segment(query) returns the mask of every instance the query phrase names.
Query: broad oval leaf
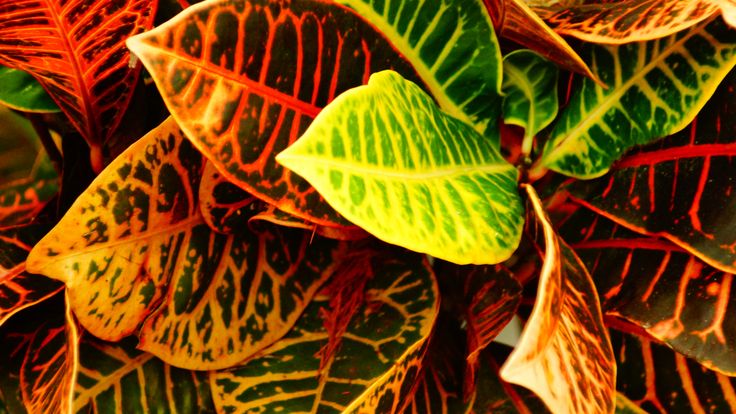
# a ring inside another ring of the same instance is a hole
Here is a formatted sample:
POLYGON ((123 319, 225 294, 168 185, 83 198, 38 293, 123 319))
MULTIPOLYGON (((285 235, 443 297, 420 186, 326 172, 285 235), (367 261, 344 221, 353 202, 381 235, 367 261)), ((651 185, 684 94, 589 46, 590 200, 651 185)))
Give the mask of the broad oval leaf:
POLYGON ((73 0, 68 2, 46 1, 24 1, 4 2, 0 7, 0 64, 30 73, 37 79, 85 139, 90 143, 97 146, 106 141, 120 121, 129 101, 139 70, 128 66, 129 54, 123 43, 127 37, 141 32, 152 25, 156 4, 154 0, 133 0, 111 1, 73 0))
POLYGON ((607 90, 585 78, 575 89, 575 93, 561 114, 546 144, 540 165, 577 178, 593 178, 603 175, 621 154, 635 145, 642 145, 676 132, 686 127, 714 92, 721 81, 736 64, 736 32, 718 19, 684 32, 655 41, 633 43, 620 46, 590 46, 589 53, 593 71, 607 86, 607 90))
POLYGON ((41 113, 56 112, 60 110, 41 85, 29 74, 20 70, 0 66, 0 104, 18 110, 26 112, 37 112, 41 113))
POLYGON ((590 275, 583 264, 571 248, 564 243, 555 232, 533 187, 525 185, 536 220, 536 234, 542 233, 544 238, 544 261, 541 272, 536 302, 516 347, 501 369, 501 376, 504 380, 524 386, 534 391, 554 413, 613 413, 615 406, 615 388, 616 366, 607 330, 604 326, 597 293, 590 275))
POLYGON ((457 263, 494 264, 507 259, 515 249, 520 239, 523 222, 523 208, 516 188, 517 170, 503 159, 496 149, 468 125, 443 113, 419 87, 394 72, 384 71, 371 76, 368 85, 355 88, 343 94, 320 113, 301 139, 277 157, 278 161, 305 178, 346 218, 382 240, 457 263))
POLYGON ((398 0, 388 1, 366 0, 337 0, 337 2, 352 8, 362 17, 377 27, 412 64, 443 111, 454 117, 474 126, 478 132, 489 138, 497 136, 497 118, 500 112, 498 97, 501 85, 501 55, 491 19, 486 10, 482 0, 398 0))
POLYGON ((35 246, 27 260, 27 269, 66 282, 74 310, 82 325, 95 335, 107 340, 116 340, 135 332, 146 319, 139 333, 142 349, 151 351, 169 364, 192 369, 215 369, 234 365, 266 346, 286 333, 318 288, 329 276, 343 245, 320 239, 310 244, 310 233, 277 229, 257 234, 244 229, 233 235, 223 235, 210 230, 201 216, 197 196, 204 160, 170 118, 115 159, 78 199, 54 229, 35 246))
POLYGON ((709 264, 726 272, 736 274, 736 217, 732 212, 736 206, 736 166, 736 102, 733 97, 736 86, 736 72, 732 71, 694 121, 686 129, 657 143, 626 156, 613 166, 610 174, 597 180, 576 183, 569 188, 580 202, 622 225, 641 233, 662 236, 686 249, 709 264))
POLYGON ((438 311, 439 300, 437 286, 432 272, 421 255, 385 252, 375 258, 370 265, 359 270, 373 276, 365 284, 365 300, 355 313, 341 339, 341 345, 326 363, 320 360, 320 350, 328 344, 329 334, 320 315, 328 309, 329 296, 319 294, 310 304, 294 327, 284 338, 258 354, 243 365, 230 370, 212 372, 213 395, 218 411, 240 413, 262 410, 269 412, 360 412, 398 413, 406 403, 420 370, 428 339, 438 311))
POLYGON ((618 44, 657 39, 688 29, 717 13, 719 9, 718 0, 614 0, 594 0, 572 5, 560 3, 546 7, 538 7, 534 8, 546 22, 552 26, 557 33, 574 36, 589 42, 599 43, 618 44))
POLYGON ((322 200, 317 192, 302 179, 277 164, 273 157, 300 136, 320 110, 344 90, 366 83, 371 73, 393 67, 408 76, 414 76, 414 70, 375 29, 346 8, 320 0, 306 0, 288 3, 275 3, 264 0, 232 1, 222 0, 204 2, 190 7, 170 21, 156 29, 128 40, 128 46, 142 61, 152 75, 171 113, 191 140, 225 177, 250 193, 293 215, 324 225, 345 225, 349 224, 322 200))

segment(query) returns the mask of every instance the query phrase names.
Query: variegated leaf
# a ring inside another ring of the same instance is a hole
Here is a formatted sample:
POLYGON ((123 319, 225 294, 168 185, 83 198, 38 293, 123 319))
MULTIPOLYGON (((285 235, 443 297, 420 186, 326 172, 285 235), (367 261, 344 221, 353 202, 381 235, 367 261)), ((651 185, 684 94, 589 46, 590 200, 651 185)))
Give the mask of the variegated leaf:
POLYGON ((128 45, 150 71, 169 109, 188 136, 225 177, 250 193, 293 215, 324 225, 345 225, 349 224, 323 201, 317 192, 304 181, 275 162, 275 155, 297 139, 321 109, 346 89, 363 84, 371 73, 393 67, 408 76, 415 76, 413 69, 374 28, 347 9, 326 1, 309 0, 287 3, 275 3, 264 0, 231 1, 221 0, 194 4, 165 25, 129 40, 128 45))
POLYGON ((588 50, 593 72, 609 87, 605 89, 586 79, 574 88, 575 92, 567 107, 561 114, 546 144, 540 165, 565 174, 581 178, 594 178, 604 174, 625 151, 636 145, 645 144, 685 128, 715 91, 718 85, 736 63, 736 32, 718 19, 697 26, 687 31, 655 41, 633 43, 619 46, 590 46, 588 50))
POLYGON ((0 104, 20 111, 45 113, 52 112, 58 112, 59 108, 49 96, 40 84, 30 74, 16 69, 0 66, 0 104))
POLYGON ((19 0, 3 2, 0 6, 0 63, 32 74, 48 92, 76 128, 88 142, 97 147, 109 137, 121 119, 126 107, 139 71, 128 66, 129 54, 123 43, 127 37, 141 32, 152 25, 156 3, 152 0, 94 1, 90 0, 54 1, 19 0))
POLYGON ((477 131, 488 138, 497 137, 497 121, 500 111, 498 98, 501 84, 501 56, 491 18, 487 13, 482 0, 337 0, 337 2, 352 8, 362 17, 377 27, 396 47, 400 53, 410 61, 443 111, 454 117, 474 126, 477 131))
POLYGON ((268 205, 261 211, 251 217, 248 224, 252 226, 258 227, 260 222, 266 222, 287 227, 302 229, 313 234, 332 239, 341 240, 359 240, 367 238, 371 235, 357 226, 342 226, 338 227, 318 225, 291 215, 278 209, 272 205, 268 205))
POLYGON ((517 170, 503 159, 499 152, 470 126, 441 112, 419 87, 392 71, 384 71, 371 76, 368 84, 346 92, 321 112, 299 141, 277 156, 278 161, 307 180, 346 218, 382 240, 457 263, 494 264, 507 259, 515 249, 520 239, 523 222, 523 208, 516 188, 517 170))
POLYGON ((295 326, 284 338, 258 354, 243 365, 231 370, 214 372, 212 378, 214 400, 219 411, 235 413, 272 412, 307 413, 339 412, 356 413, 399 413, 405 404, 419 373, 430 333, 438 311, 438 290, 432 271, 420 256, 399 251, 393 253, 386 251, 375 257, 370 266, 362 269, 371 279, 366 282, 365 301, 352 318, 337 350, 326 363, 320 360, 320 350, 328 343, 329 335, 320 314, 328 308, 329 296, 319 295, 310 304, 295 326))
POLYGON ((212 231, 202 218, 197 196, 203 165, 203 158, 184 137, 173 119, 169 119, 132 146, 109 165, 74 204, 53 230, 33 248, 27 262, 27 269, 66 282, 74 310, 82 325, 97 336, 107 340, 118 340, 140 329, 140 347, 153 353, 172 365, 194 369, 213 369, 231 366, 265 347, 286 333, 319 287, 330 275, 334 260, 339 256, 342 245, 321 239, 310 244, 310 233, 277 229, 257 233, 243 229, 236 234, 224 235, 212 231))
POLYGON ((576 254, 556 234, 533 187, 525 185, 533 211, 531 233, 544 238, 544 262, 541 272, 536 302, 516 347, 501 369, 501 376, 504 380, 524 386, 534 391, 554 413, 613 413, 615 406, 615 389, 616 367, 608 333, 603 323, 598 297, 590 275, 576 254))

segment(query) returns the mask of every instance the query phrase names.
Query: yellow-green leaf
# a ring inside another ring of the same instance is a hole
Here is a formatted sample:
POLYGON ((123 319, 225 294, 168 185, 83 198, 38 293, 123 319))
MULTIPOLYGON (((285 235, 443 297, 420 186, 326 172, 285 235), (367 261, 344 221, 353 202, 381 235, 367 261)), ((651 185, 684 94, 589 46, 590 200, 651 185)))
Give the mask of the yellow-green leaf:
POLYGON ((385 71, 372 75, 367 85, 355 88, 343 94, 321 112, 299 141, 277 156, 278 161, 309 181, 340 214, 382 240, 457 263, 493 264, 507 259, 519 243, 523 222, 523 208, 516 188, 517 170, 503 159, 496 149, 470 126, 440 111, 429 96, 417 86, 394 72, 385 71))

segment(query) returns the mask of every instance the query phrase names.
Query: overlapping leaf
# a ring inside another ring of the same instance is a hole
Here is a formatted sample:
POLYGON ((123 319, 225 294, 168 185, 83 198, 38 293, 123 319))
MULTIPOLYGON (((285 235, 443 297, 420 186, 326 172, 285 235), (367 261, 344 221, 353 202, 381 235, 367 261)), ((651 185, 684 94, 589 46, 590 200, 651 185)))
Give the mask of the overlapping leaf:
POLYGON ((628 398, 647 412, 659 414, 686 412, 710 413, 733 412, 736 408, 736 379, 709 370, 662 345, 657 344, 646 339, 612 331, 611 337, 618 363, 618 377, 617 388, 628 398))
POLYGON ((109 136, 121 119, 130 96, 139 71, 128 66, 129 54, 123 43, 127 37, 141 32, 152 25, 156 1, 148 0, 99 1, 85 0, 73 0, 68 2, 21 0, 3 3, 0 7, 0 64, 28 72, 37 79, 88 142, 99 145, 109 136))
POLYGON ((602 175, 623 152, 634 146, 648 143, 684 128, 692 120, 736 62, 736 32, 717 19, 672 36, 649 42, 640 42, 619 46, 590 46, 588 50, 593 72, 609 87, 605 89, 586 79, 574 88, 575 92, 567 107, 561 114, 545 146, 541 165, 562 173, 581 178, 593 178, 602 175))
POLYGON ((434 275, 420 256, 398 251, 394 253, 384 252, 373 260, 371 266, 362 270, 373 277, 366 282, 365 300, 350 322, 337 350, 327 362, 320 360, 321 350, 328 343, 329 335, 321 317, 321 309, 328 310, 329 297, 321 295, 313 300, 292 330, 281 340, 252 358, 246 364, 230 370, 214 372, 212 376, 214 400, 219 411, 238 413, 261 411, 270 412, 360 412, 400 413, 418 375, 429 336, 438 311, 439 299, 434 275))
POLYGON ((524 386, 534 391, 554 413, 613 413, 615 405, 615 389, 616 367, 607 330, 604 326, 597 294, 589 273, 578 257, 556 234, 534 189, 527 184, 526 188, 535 219, 531 230, 544 239, 545 256, 541 272, 537 299, 518 344, 501 369, 501 376, 504 380, 524 386))
POLYGON ((345 217, 382 240, 457 263, 493 264, 505 260, 515 249, 520 238, 523 220, 522 207, 516 188, 517 171, 470 126, 441 112, 421 89, 394 72, 384 71, 371 76, 368 85, 356 88, 340 96, 319 115, 300 140, 278 156, 279 162, 304 177, 345 217))
POLYGON ((321 239, 310 242, 310 233, 277 229, 257 234, 244 228, 236 234, 222 235, 211 230, 201 216, 197 196, 204 159, 183 136, 173 119, 169 119, 119 156, 92 184, 51 232, 33 248, 27 262, 27 269, 64 281, 68 287, 74 310, 81 323, 95 335, 108 340, 116 340, 135 332, 145 319, 139 335, 141 349, 150 351, 173 365, 197 369, 223 368, 243 360, 280 337, 289 329, 319 286, 329 277, 342 245, 321 239))
POLYGON ((489 138, 497 136, 497 119, 500 112, 499 97, 502 76, 501 71, 501 56, 491 18, 487 13, 482 0, 391 0, 387 1, 365 0, 338 0, 337 2, 348 6, 379 29, 413 65, 442 109, 452 116, 474 126, 478 132, 489 138))
POLYGON ((730 273, 736 272, 736 218, 731 212, 736 208, 736 167, 736 102, 733 97, 736 86, 736 72, 732 72, 690 126, 674 136, 627 156, 614 166, 611 173, 603 178, 586 183, 580 182, 570 188, 580 201, 619 223, 640 232, 662 236, 685 248, 711 265, 730 273))
POLYGON ((0 66, 0 104, 4 105, 11 108, 27 112, 38 112, 42 113, 59 111, 58 107, 39 83, 28 73, 15 69, 0 66))
POLYGON ((291 214, 324 225, 347 225, 346 221, 334 212, 307 183, 275 162, 275 155, 297 139, 321 109, 346 89, 363 84, 371 73, 392 67, 408 76, 415 76, 412 68, 373 27, 364 22, 352 12, 337 5, 315 0, 307 0, 278 5, 264 0, 220 1, 195 4, 161 27, 129 40, 128 45, 151 72, 170 111, 196 146, 212 161, 224 176, 249 192, 291 214))
POLYGON ((623 317, 645 329, 652 336, 664 342, 677 351, 698 361, 707 367, 732 375, 736 373, 736 310, 736 298, 733 294, 735 288, 732 274, 719 271, 705 264, 687 252, 664 240, 649 238, 633 233, 586 209, 580 209, 566 220, 562 229, 590 270, 602 299, 604 312, 623 317))
POLYGON ((685 30, 716 14, 719 9, 718 1, 708 0, 621 0, 611 1, 600 0, 580 2, 574 5, 564 4, 554 4, 550 6, 534 8, 557 33, 574 36, 589 42, 616 44, 657 39, 685 30))

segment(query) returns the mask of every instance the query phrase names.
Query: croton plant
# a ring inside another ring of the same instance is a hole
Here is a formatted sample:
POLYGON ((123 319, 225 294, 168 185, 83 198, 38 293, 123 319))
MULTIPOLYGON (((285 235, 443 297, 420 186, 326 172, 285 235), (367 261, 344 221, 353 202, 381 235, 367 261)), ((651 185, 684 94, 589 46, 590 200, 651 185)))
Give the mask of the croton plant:
POLYGON ((0 0, 0 389, 0 413, 294 413, 298 412, 413 413, 625 413, 736 412, 736 160, 736 2, 732 0, 235 0, 0 0), (513 348, 494 340, 510 322, 524 324, 513 348))

